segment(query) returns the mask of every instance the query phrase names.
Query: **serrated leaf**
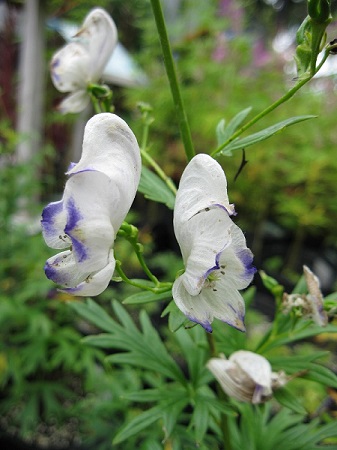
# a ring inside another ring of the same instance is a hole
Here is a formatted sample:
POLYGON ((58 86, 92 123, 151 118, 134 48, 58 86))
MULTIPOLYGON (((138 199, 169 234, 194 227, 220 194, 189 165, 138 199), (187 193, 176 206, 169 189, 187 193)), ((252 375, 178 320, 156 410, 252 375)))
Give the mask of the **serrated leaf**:
POLYGON ((313 115, 305 115, 293 117, 277 123, 260 131, 243 138, 238 138, 231 142, 230 144, 220 151, 221 154, 226 155, 230 155, 233 150, 241 149, 246 148, 261 141, 265 140, 274 135, 281 132, 286 128, 294 124, 317 117, 313 115))
POLYGON ((175 198, 174 194, 160 177, 143 165, 142 169, 140 181, 138 188, 138 191, 144 194, 145 198, 152 200, 157 202, 166 204, 170 209, 174 209, 175 198))
POLYGON ((283 387, 278 389, 274 391, 274 394, 273 394, 275 398, 282 406, 286 407, 291 410, 302 415, 307 415, 307 411, 306 410, 303 406, 291 392, 287 389, 283 387))
POLYGON ((123 300, 123 304, 133 305, 138 304, 142 304, 159 301, 168 299, 172 298, 172 294, 171 291, 164 292, 160 293, 156 293, 149 291, 143 291, 138 293, 137 293, 130 296, 123 300))
POLYGON ((223 118, 218 124, 216 130, 217 141, 219 146, 225 142, 234 134, 237 129, 245 119, 252 109, 252 107, 248 107, 240 112, 234 116, 232 120, 225 127, 225 121, 223 118))

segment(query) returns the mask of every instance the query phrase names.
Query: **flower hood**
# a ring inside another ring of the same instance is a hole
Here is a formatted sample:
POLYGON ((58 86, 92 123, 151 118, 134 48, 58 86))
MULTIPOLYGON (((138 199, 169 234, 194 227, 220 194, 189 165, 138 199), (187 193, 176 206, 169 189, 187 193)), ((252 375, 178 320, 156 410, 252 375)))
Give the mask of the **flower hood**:
POLYGON ((126 123, 116 115, 108 113, 96 114, 88 121, 84 134, 82 155, 78 164, 72 164, 67 174, 69 177, 66 183, 62 200, 48 204, 43 211, 41 223, 44 238, 48 246, 58 249, 70 248, 48 259, 45 266, 46 276, 63 287, 63 290, 76 295, 98 295, 107 287, 114 271, 115 261, 112 248, 117 232, 130 208, 135 196, 139 182, 141 169, 140 151, 136 138, 126 123))
POLYGON ((91 83, 96 83, 100 78, 111 54, 117 43, 117 30, 114 22, 104 9, 99 8, 95 8, 86 17, 81 28, 75 37, 76 39, 63 47, 55 53, 51 61, 50 66, 51 78, 54 85, 60 92, 67 92, 71 93, 60 103, 59 108, 62 113, 76 113, 82 111, 89 103, 90 98, 87 92, 87 86, 91 83))
POLYGON ((235 225, 230 216, 235 214, 234 207, 228 200, 226 177, 220 165, 211 157, 205 154, 199 154, 193 158, 187 166, 181 178, 174 208, 174 231, 181 250, 186 271, 173 284, 173 297, 179 309, 191 320, 200 324, 208 331, 212 331, 211 322, 217 318, 243 331, 244 327, 244 302, 238 290, 247 287, 252 280, 255 270, 252 266, 252 254, 246 246, 246 242, 243 234, 239 227, 235 225))

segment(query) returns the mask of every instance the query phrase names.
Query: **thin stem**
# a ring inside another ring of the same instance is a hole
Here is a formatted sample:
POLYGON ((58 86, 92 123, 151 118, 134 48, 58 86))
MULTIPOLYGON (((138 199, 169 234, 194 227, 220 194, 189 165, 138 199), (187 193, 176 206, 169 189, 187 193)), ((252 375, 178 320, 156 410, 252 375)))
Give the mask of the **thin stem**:
POLYGON ((316 68, 315 72, 313 75, 309 75, 305 78, 301 80, 291 89, 284 95, 275 102, 254 117, 244 125, 229 138, 223 143, 215 150, 211 153, 211 157, 216 155, 231 142, 241 135, 245 131, 257 122, 262 118, 274 110, 279 106, 287 101, 294 96, 294 94, 308 82, 311 80, 314 75, 318 72, 326 60, 329 55, 329 49, 326 49, 323 57, 321 62, 316 68))
POLYGON ((126 282, 128 284, 138 288, 156 293, 160 293, 169 291, 172 287, 172 283, 162 283, 158 282, 155 287, 145 285, 145 284, 138 282, 127 277, 121 266, 121 262, 117 260, 116 263, 115 269, 122 281, 126 282))
POLYGON ((147 151, 142 148, 141 149, 141 154, 144 159, 152 166, 158 175, 165 183, 175 196, 177 192, 177 189, 173 182, 171 178, 166 175, 165 173, 156 162, 149 154, 147 151))
POLYGON ((136 227, 125 222, 124 221, 118 232, 118 235, 124 237, 132 246, 136 254, 138 260, 144 272, 147 276, 155 285, 156 288, 161 284, 155 275, 151 271, 148 267, 143 257, 143 246, 138 241, 138 230, 136 227))
POLYGON ((163 58, 171 90, 171 92, 178 116, 179 125, 181 136, 184 146, 186 156, 188 160, 191 160, 195 154, 190 131, 184 106, 177 77, 167 32, 164 18, 160 2, 160 0, 151 0, 152 8, 162 49, 163 58))

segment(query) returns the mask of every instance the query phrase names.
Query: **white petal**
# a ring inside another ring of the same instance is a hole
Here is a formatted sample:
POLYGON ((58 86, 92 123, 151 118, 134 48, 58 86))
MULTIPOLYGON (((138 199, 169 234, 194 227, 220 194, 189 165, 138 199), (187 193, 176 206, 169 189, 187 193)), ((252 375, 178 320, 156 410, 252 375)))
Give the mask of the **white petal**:
POLYGON ((208 369, 212 372, 214 376, 220 384, 222 388, 227 395, 236 399, 240 401, 247 402, 252 402, 252 398, 255 390, 255 385, 248 379, 241 378, 237 370, 237 366, 232 362, 228 360, 221 358, 211 358, 207 364, 208 369))
POLYGON ((71 244, 69 237, 65 235, 64 230, 66 223, 66 213, 64 209, 63 200, 57 202, 53 202, 47 205, 44 209, 42 213, 41 224, 43 237, 47 245, 52 248, 60 249, 69 247, 71 244))
POLYGON ((195 296, 191 296, 184 287, 184 274, 175 280, 172 290, 173 298, 179 309, 192 321, 198 323, 204 327, 206 331, 211 332, 212 330, 211 324, 214 318, 218 319, 242 331, 245 331, 244 320, 245 305, 241 296, 237 290, 233 289, 226 291, 218 289, 215 292, 212 287, 207 287, 203 288, 200 294, 195 296))
POLYGON ((74 287, 86 279, 90 274, 90 272, 82 273, 84 272, 79 271, 78 266, 71 251, 67 250, 56 255, 52 257, 47 260, 44 268, 47 278, 51 280, 55 283, 60 285, 64 287, 74 287))
POLYGON ((111 250, 108 264, 102 269, 100 271, 90 275, 87 279, 75 287, 67 289, 62 289, 62 291, 73 295, 82 296, 94 296, 98 295, 104 291, 108 286, 113 274, 115 267, 115 260, 113 254, 111 250))
POLYGON ((227 181, 224 172, 219 164, 211 156, 204 154, 198 154, 189 162, 182 175, 177 194, 175 204, 174 216, 175 228, 180 223, 188 220, 195 214, 204 209, 216 204, 221 205, 226 208, 229 214, 234 214, 233 205, 229 204, 227 192, 227 181))
POLYGON ((272 370, 269 361, 261 355, 248 351, 241 350, 234 353, 230 356, 229 360, 236 364, 247 374, 249 378, 253 380, 255 384, 259 385, 268 389, 269 389, 271 393, 272 374, 272 370))
POLYGON ((220 208, 216 208, 208 211, 202 211, 194 216, 185 224, 180 229, 176 230, 176 236, 180 246, 186 268, 184 276, 184 286, 191 295, 196 295, 200 292, 207 277, 213 271, 220 268, 219 261, 222 253, 226 247, 230 246, 231 242, 231 237, 229 232, 232 222, 226 211, 220 208))
POLYGON ((74 257, 78 265, 78 269, 83 272, 89 273, 101 270, 107 263, 110 250, 113 244, 117 230, 114 225, 119 227, 124 217, 121 217, 119 209, 120 198, 118 189, 110 179, 100 172, 89 171, 79 173, 73 176, 67 181, 64 194, 64 207, 67 213, 67 223, 65 229, 65 233, 71 238, 74 257))
POLYGON ((115 23, 105 10, 99 8, 95 8, 86 17, 80 30, 76 36, 78 40, 87 50, 90 58, 89 73, 89 78, 91 82, 97 82, 101 76, 105 66, 107 63, 117 43, 117 31, 115 23))
POLYGON ((85 128, 83 143, 83 149, 81 158, 77 165, 72 167, 68 174, 73 175, 82 171, 95 170, 101 172, 114 181, 119 190, 121 200, 119 207, 123 210, 122 214, 126 215, 134 199, 139 182, 141 169, 141 162, 139 146, 133 133, 125 121, 114 114, 106 113, 102 113, 96 115, 89 120, 85 128))
POLYGON ((66 45, 54 54, 50 64, 50 69, 52 81, 55 87, 61 92, 72 92, 81 89, 86 89, 89 79, 89 70, 91 62, 88 51, 80 44, 73 42, 66 45))
POLYGON ((80 89, 68 95, 58 104, 57 108, 62 114, 73 113, 77 113, 83 111, 87 107, 90 102, 90 98, 86 90, 80 89))
POLYGON ((240 228, 232 222, 230 230, 231 244, 225 248, 221 254, 219 263, 223 269, 224 276, 220 278, 218 282, 224 291, 229 291, 232 289, 240 290, 246 288, 251 282, 256 271, 255 267, 252 266, 253 256, 250 250, 246 246, 246 240, 240 228))

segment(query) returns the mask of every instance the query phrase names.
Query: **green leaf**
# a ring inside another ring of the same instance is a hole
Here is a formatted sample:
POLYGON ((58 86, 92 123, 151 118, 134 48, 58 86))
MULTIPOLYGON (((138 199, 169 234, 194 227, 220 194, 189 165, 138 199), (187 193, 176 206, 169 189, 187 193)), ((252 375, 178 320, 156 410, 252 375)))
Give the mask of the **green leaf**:
POLYGON ((311 363, 308 368, 308 372, 301 377, 309 380, 314 381, 332 388, 337 388, 337 375, 330 369, 319 364, 311 363))
POLYGON ((207 371, 206 366, 206 359, 207 357, 206 352, 207 344, 205 340, 205 334, 201 328, 202 327, 196 327, 192 330, 188 330, 181 328, 176 332, 174 337, 178 342, 182 350, 184 356, 187 363, 189 374, 194 386, 198 386, 200 378, 201 378, 205 371, 207 371))
POLYGON ((160 177, 143 165, 142 169, 140 181, 138 188, 138 191, 144 194, 145 198, 152 200, 157 202, 166 204, 170 209, 174 209, 175 196, 166 184, 160 177))
POLYGON ((192 417, 191 422, 194 428, 194 433, 197 444, 201 443, 206 433, 208 427, 209 421, 209 411, 208 404, 201 399, 197 397, 192 417))
POLYGON ((221 154, 226 155, 230 155, 233 150, 242 149, 267 139, 272 136, 282 131, 289 126, 307 120, 317 117, 313 115, 304 115, 290 118, 273 125, 258 132, 252 134, 244 138, 238 138, 233 141, 223 149, 220 152, 221 154))
POLYGON ((300 340, 305 339, 324 333, 337 333, 337 326, 332 324, 328 324, 327 326, 323 327, 316 325, 306 327, 299 331, 295 330, 291 331, 288 336, 283 338, 281 337, 272 342, 269 348, 291 343, 300 340))
POLYGON ((145 411, 138 415, 124 426, 122 427, 113 440, 113 445, 117 445, 148 427, 162 417, 162 409, 160 405, 159 405, 145 411))
POLYGON ((307 415, 307 412, 300 402, 297 399, 294 395, 294 394, 284 387, 278 389, 274 391, 274 396, 277 401, 283 406, 288 408, 293 411, 302 415, 307 415))
POLYGON ((169 330, 172 332, 175 332, 183 326, 187 328, 191 328, 195 326, 196 324, 192 322, 188 319, 186 317, 178 308, 173 300, 167 305, 167 306, 164 310, 161 315, 162 318, 168 314, 169 314, 168 323, 169 330))
POLYGON ((130 296, 123 300, 123 304, 135 305, 136 304, 142 304, 159 301, 168 299, 172 298, 172 294, 171 291, 168 291, 160 293, 156 293, 149 291, 143 291, 138 293, 137 293, 130 296))
POLYGON ((249 107, 237 113, 234 117, 228 124, 226 128, 225 124, 225 120, 223 118, 217 126, 216 131, 217 140, 218 146, 222 145, 225 142, 234 134, 236 130, 241 124, 245 119, 252 109, 252 107, 249 107))
POLYGON ((105 310, 98 305, 91 299, 87 299, 86 303, 79 301, 70 301, 69 303, 70 307, 74 309, 78 314, 91 323, 92 323, 102 330, 109 332, 113 332, 116 328, 116 323, 105 311, 105 310))

